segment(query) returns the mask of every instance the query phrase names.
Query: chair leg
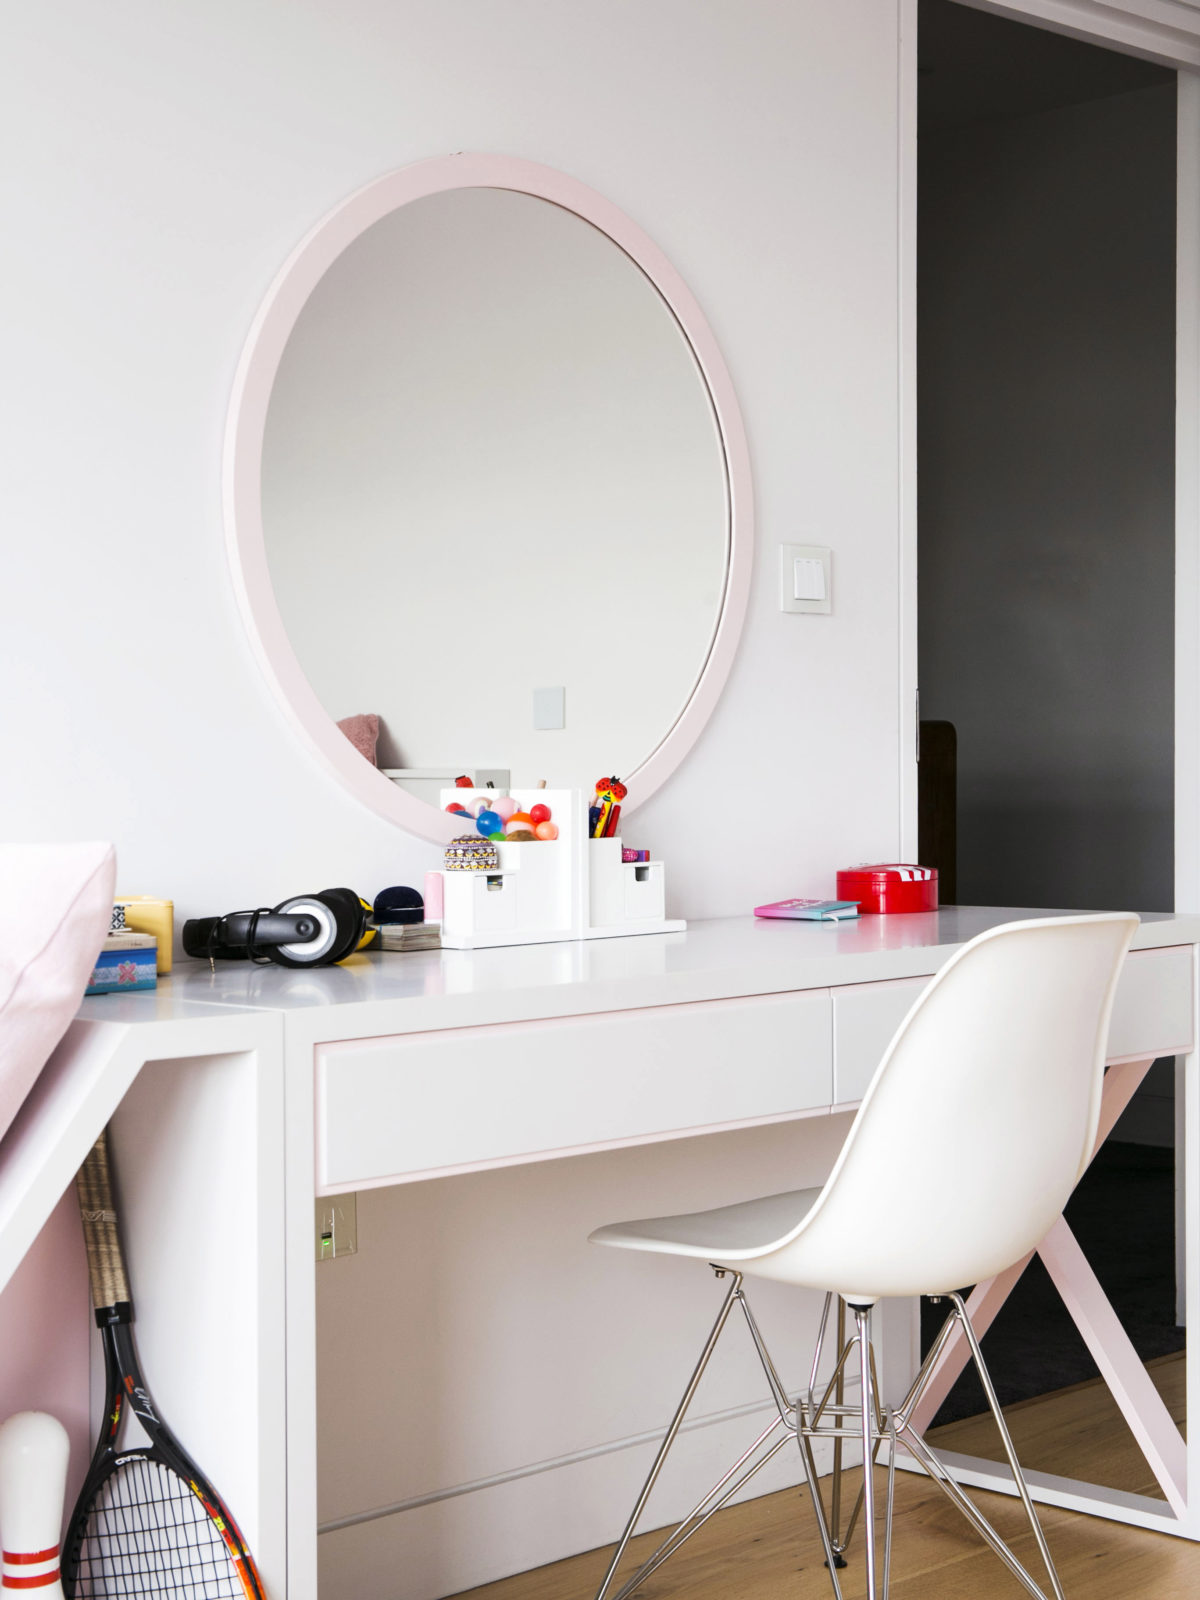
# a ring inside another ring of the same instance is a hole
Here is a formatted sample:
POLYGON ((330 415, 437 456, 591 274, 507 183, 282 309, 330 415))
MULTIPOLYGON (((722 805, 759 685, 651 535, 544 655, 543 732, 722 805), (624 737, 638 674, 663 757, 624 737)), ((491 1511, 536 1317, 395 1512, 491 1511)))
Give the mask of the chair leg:
POLYGON ((877 1600, 875 1540, 874 1465, 875 1451, 873 1433, 874 1395, 869 1326, 870 1307, 854 1304, 852 1308, 856 1326, 860 1362, 862 1451, 863 1457, 863 1515, 867 1594, 870 1600, 877 1600))
POLYGON ((622 1557, 653 1489, 722 1332, 738 1298, 742 1280, 741 1274, 733 1273, 731 1284, 700 1357, 662 1442, 597 1593, 596 1600, 605 1600, 622 1557))
POLYGON ((961 1295, 955 1293, 949 1296, 955 1306, 998 1429, 1015 1483, 1057 1600, 1064 1600, 1062 1586, 1021 1467, 976 1335, 961 1295))
POLYGON ((911 1422, 910 1418, 956 1319, 962 1327, 1001 1438, 1016 1487, 1041 1554, 1056 1600, 1064 1600, 1062 1587, 1022 1471, 981 1350, 961 1296, 955 1293, 948 1296, 954 1306, 907 1397, 894 1415, 896 1441, 908 1451, 1035 1600, 1047 1600, 1044 1591, 957 1482, 911 1422))
MULTIPOLYGON (((834 1547, 836 1564, 845 1567, 844 1551, 850 1536, 849 1528, 843 1538, 841 1526, 841 1502, 843 1467, 843 1439, 839 1436, 833 1440, 833 1455, 830 1497, 830 1515, 832 1542, 834 1547)), ((838 1295, 836 1329, 837 1347, 839 1351, 846 1346, 846 1304, 838 1295)), ((844 1405, 844 1367, 840 1365, 836 1372, 834 1401, 836 1408, 844 1405)))
POLYGON ((821 1497, 809 1435, 802 1428, 797 1430, 797 1440, 802 1456, 802 1463, 824 1552, 825 1563, 828 1568, 835 1600, 843 1600, 842 1592, 837 1569, 847 1564, 835 1550, 821 1497))

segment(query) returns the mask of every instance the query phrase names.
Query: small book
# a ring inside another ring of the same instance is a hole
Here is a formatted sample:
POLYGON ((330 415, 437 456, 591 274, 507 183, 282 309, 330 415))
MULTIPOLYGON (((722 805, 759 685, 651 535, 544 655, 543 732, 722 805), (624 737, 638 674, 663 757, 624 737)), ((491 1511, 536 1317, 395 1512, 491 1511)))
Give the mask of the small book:
POLYGON ((379 928, 379 937, 375 948, 387 952, 404 952, 440 948, 440 922, 422 922, 414 924, 382 924, 379 928))
POLYGON ((754 913, 756 917, 824 921, 838 921, 858 918, 858 901, 828 900, 805 898, 793 898, 756 907, 754 913))

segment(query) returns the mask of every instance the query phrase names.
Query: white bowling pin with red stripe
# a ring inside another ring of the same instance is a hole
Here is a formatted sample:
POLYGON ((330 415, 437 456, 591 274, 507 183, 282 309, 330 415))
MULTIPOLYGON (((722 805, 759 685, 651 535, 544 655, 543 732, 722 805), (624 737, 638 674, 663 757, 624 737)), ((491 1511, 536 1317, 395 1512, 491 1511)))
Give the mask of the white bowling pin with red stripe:
POLYGON ((0 1542, 3 1548, 2 1587, 4 1593, 26 1592, 35 1600, 63 1600, 59 1563, 59 1547, 70 1445, 66 1430, 56 1418, 44 1412, 23 1412, 10 1417, 0 1428, 0 1542))

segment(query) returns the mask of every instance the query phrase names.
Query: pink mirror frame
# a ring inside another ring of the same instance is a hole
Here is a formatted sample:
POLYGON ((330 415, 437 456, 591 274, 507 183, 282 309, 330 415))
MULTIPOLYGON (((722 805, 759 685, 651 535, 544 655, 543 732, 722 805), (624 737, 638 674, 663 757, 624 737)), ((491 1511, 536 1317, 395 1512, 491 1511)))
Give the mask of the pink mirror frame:
POLYGON ((462 154, 417 162, 366 184, 328 213, 298 244, 272 284, 254 320, 239 361, 227 421, 224 450, 224 511, 229 555, 237 597, 258 661, 289 721, 349 792, 377 813, 423 839, 443 844, 462 829, 450 817, 400 788, 361 757, 318 700, 289 642, 270 581, 261 513, 261 461, 269 401, 283 351, 309 295, 335 260, 360 234, 400 206, 432 194, 459 188, 504 188, 536 196, 571 211, 606 234, 638 265, 662 296, 692 348, 709 393, 725 457, 729 542, 723 606, 705 664, 684 709, 650 756, 627 778, 629 808, 649 797, 678 766, 703 730, 730 671, 745 616, 753 555, 752 489, 746 436, 731 380, 715 339, 693 295, 662 252, 636 224, 603 196, 557 170, 524 160, 489 154, 462 154))

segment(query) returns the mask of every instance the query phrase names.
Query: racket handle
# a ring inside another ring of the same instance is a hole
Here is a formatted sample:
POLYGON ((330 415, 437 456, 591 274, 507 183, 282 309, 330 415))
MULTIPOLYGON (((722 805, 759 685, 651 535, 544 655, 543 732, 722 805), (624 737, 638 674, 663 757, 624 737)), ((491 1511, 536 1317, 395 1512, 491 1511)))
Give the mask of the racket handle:
POLYGON ((87 1255, 93 1303, 97 1312, 130 1300, 113 1198, 109 1161, 107 1128, 100 1135, 77 1174, 76 1183, 87 1255))

